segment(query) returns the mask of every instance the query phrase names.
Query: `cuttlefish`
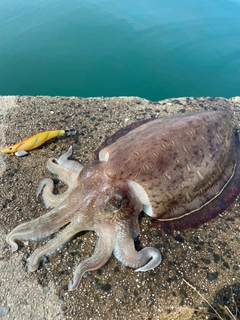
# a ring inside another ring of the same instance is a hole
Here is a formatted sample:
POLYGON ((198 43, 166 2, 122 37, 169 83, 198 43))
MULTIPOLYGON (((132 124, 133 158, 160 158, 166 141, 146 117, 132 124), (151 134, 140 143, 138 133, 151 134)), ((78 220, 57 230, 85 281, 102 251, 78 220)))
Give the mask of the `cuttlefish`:
POLYGON ((21 224, 13 229, 7 236, 7 241, 14 252, 19 248, 15 240, 39 240, 56 232, 62 228, 56 237, 34 251, 28 260, 28 271, 37 271, 41 259, 45 256, 53 253, 81 231, 86 230, 94 231, 99 236, 93 255, 79 264, 74 272, 73 281, 69 281, 69 291, 76 288, 85 272, 98 269, 106 263, 112 254, 122 263, 139 271, 146 271, 154 268, 160 264, 162 258, 158 248, 146 247, 139 251, 135 250, 134 241, 140 231, 138 219, 142 211, 150 217, 154 226, 172 230, 196 226, 211 219, 226 209, 240 193, 239 139, 235 134, 227 113, 220 111, 212 111, 177 115, 156 119, 143 124, 139 123, 122 130, 123 136, 115 135, 110 139, 111 143, 99 148, 98 158, 83 167, 78 161, 68 160, 72 153, 72 148, 58 158, 50 158, 45 166, 69 187, 61 194, 53 194, 54 184, 52 178, 41 181, 38 190, 38 196, 41 192, 46 207, 53 208, 49 212, 32 221, 21 224))

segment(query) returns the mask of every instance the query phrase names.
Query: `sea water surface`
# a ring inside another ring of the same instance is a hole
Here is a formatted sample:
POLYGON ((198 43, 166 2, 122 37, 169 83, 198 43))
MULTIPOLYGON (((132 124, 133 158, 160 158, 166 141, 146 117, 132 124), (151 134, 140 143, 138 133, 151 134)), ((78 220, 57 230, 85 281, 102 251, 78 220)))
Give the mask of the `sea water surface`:
POLYGON ((92 96, 138 96, 155 101, 169 97, 192 96, 218 96, 231 97, 240 94, 240 0, 111 0, 0 0, 0 95, 60 95, 88 97, 92 96))

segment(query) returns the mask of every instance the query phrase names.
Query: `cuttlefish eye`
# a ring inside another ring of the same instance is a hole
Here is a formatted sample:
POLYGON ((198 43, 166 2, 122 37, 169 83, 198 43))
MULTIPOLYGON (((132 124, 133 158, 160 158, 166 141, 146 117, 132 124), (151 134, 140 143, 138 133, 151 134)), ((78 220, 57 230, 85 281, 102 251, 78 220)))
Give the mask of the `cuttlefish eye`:
POLYGON ((126 196, 118 195, 120 194, 116 194, 112 196, 108 201, 105 208, 108 211, 113 211, 118 210, 122 208, 126 205, 127 201, 127 197, 126 196))

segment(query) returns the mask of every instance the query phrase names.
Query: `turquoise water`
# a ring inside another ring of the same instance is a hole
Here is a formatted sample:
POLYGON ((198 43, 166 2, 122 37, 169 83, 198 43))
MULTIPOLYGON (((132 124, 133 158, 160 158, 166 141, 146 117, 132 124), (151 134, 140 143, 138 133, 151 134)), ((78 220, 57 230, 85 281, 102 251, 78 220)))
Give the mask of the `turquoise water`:
POLYGON ((134 0, 67 0, 0 0, 0 95, 16 94, 23 95, 60 95, 89 97, 90 96, 140 96, 154 101, 170 97, 191 96, 219 96, 230 97, 240 94, 240 0, 134 0))

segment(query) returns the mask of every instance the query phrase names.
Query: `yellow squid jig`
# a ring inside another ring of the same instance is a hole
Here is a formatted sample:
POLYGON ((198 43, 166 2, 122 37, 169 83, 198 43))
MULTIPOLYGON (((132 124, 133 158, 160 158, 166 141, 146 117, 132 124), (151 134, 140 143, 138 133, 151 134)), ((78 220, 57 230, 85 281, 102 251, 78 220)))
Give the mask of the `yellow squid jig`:
POLYGON ((75 129, 68 129, 64 130, 55 130, 40 132, 22 141, 10 146, 1 149, 1 152, 5 154, 10 154, 10 155, 14 154, 19 157, 27 155, 28 153, 27 151, 33 150, 33 149, 37 148, 47 141, 58 136, 61 136, 65 134, 68 136, 69 135, 73 135, 77 132, 76 131, 75 129))

